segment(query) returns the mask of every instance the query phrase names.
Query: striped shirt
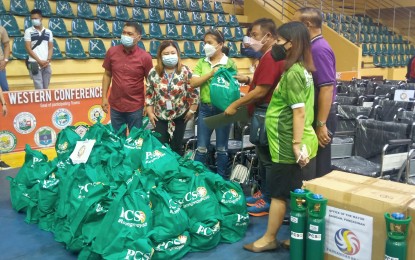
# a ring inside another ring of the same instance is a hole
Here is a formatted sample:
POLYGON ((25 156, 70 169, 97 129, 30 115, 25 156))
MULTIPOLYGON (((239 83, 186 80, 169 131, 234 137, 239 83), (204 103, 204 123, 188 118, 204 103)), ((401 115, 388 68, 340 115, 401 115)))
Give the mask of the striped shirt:
MULTIPOLYGON (((24 38, 25 42, 31 42, 31 46, 33 47, 41 37, 43 30, 45 30, 45 34, 42 41, 40 45, 36 47, 33 51, 39 58, 41 60, 42 60, 46 61, 48 57, 49 42, 53 42, 53 37, 52 32, 48 29, 44 28, 40 31, 39 31, 34 27, 33 26, 28 28, 25 31, 24 38)), ((29 61, 32 62, 36 62, 34 61, 36 60, 29 56, 29 61)))

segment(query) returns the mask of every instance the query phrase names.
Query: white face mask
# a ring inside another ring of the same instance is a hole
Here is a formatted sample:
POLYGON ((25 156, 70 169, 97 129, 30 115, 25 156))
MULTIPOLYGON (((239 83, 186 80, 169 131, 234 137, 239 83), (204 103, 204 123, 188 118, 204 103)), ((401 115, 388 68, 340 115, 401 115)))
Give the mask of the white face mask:
POLYGON ((31 19, 32 25, 37 27, 38 26, 42 25, 41 24, 41 20, 39 19, 31 19))
POLYGON ((214 46, 210 44, 205 44, 204 49, 206 56, 210 58, 211 57, 215 54, 217 50, 216 49, 217 46, 214 46))
POLYGON ((260 41, 256 40, 251 37, 250 40, 250 46, 253 50, 257 52, 261 50, 264 45, 264 43, 262 43, 262 41, 265 37, 267 35, 264 35, 260 41))
POLYGON ((169 67, 173 67, 177 65, 178 61, 178 55, 176 54, 171 54, 169 55, 163 55, 162 57, 162 61, 165 66, 169 67))

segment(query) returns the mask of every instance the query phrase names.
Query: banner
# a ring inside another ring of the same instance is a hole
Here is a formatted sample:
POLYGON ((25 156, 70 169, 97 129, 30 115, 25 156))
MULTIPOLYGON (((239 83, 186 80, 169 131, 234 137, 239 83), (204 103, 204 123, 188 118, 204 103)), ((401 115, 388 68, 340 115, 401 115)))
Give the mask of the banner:
POLYGON ((327 211, 325 219, 326 221, 326 239, 325 252, 341 259, 346 259, 363 260, 372 259, 373 220, 372 217, 349 211, 329 206, 327 206, 327 211))
POLYGON ((67 126, 74 125, 91 125, 95 123, 100 115, 102 123, 108 123, 109 119, 109 115, 105 114, 101 108, 102 94, 102 87, 90 87, 88 88, 60 89, 55 89, 24 91, 16 91, 4 92, 3 94, 7 104, 8 112, 7 117, 0 116, 0 153, 4 153, 15 152, 24 150, 25 144, 29 144, 33 149, 38 148, 53 147, 55 143, 57 134, 67 126))

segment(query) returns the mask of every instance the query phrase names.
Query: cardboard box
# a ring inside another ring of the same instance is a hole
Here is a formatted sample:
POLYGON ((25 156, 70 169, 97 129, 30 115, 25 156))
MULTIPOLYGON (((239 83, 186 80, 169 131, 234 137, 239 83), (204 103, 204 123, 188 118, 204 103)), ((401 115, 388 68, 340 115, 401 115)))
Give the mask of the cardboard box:
MULTIPOLYGON (((373 217, 372 259, 376 260, 384 259, 386 235, 386 226, 384 217, 384 213, 401 212, 413 218, 409 228, 408 243, 408 260, 415 260, 415 186, 409 185, 368 177, 338 171, 334 171, 324 177, 305 182, 305 188, 315 193, 321 194, 328 199, 328 205, 340 209, 373 217)), ((325 259, 338 259, 337 257, 326 253, 325 259)), ((343 259, 360 259, 349 255, 345 255, 343 259)), ((331 237, 326 237, 326 246, 329 239, 335 239, 331 237)), ((369 246, 364 244, 359 247, 369 246)))

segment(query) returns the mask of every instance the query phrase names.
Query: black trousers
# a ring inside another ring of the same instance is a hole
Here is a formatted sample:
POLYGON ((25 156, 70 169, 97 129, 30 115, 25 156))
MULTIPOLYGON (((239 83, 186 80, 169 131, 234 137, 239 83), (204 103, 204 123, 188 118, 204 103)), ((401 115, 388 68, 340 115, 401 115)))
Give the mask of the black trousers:
MULTIPOLYGON (((316 178, 321 177, 325 175, 330 172, 331 172, 332 168, 331 167, 331 143, 333 142, 331 142, 323 148, 319 146, 316 158, 316 178)), ((332 108, 327 119, 326 125, 329 131, 331 131, 334 136, 337 126, 336 110, 333 105, 332 108)))
POLYGON ((186 113, 183 113, 185 114, 173 120, 175 124, 175 130, 174 130, 172 138, 170 138, 170 136, 168 132, 168 122, 170 121, 158 119, 158 121, 156 121, 156 125, 154 129, 154 131, 160 134, 161 135, 157 138, 159 139, 161 143, 170 145, 171 149, 175 152, 182 156, 183 156, 184 153, 183 148, 183 141, 186 125, 184 117, 185 117, 186 113))

